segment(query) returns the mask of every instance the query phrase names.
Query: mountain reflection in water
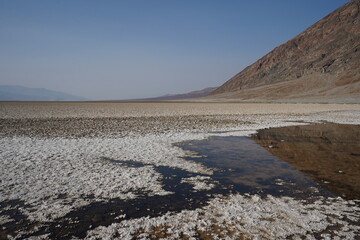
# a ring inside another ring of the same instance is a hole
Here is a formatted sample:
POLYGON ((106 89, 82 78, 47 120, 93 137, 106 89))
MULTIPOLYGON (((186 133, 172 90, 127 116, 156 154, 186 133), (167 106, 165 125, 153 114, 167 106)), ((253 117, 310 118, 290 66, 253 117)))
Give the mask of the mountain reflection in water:
POLYGON ((260 130, 253 138, 258 143, 274 155, 280 158, 298 169, 316 181, 334 194, 349 199, 360 199, 360 125, 330 124, 318 124, 314 125, 295 126, 260 130))

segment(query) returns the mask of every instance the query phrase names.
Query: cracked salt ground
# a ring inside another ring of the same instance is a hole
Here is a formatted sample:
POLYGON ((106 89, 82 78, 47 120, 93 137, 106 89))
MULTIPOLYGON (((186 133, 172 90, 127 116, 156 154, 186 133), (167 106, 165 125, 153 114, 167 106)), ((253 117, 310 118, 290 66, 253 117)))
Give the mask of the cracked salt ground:
POLYGON ((162 237, 166 239, 262 239, 358 239, 360 233, 359 220, 359 209, 354 202, 345 202, 341 199, 319 198, 316 202, 309 204, 287 197, 278 198, 270 196, 262 198, 256 195, 244 195, 237 194, 227 197, 218 197, 211 200, 207 206, 192 211, 184 210, 177 214, 170 213, 154 218, 146 217, 115 223, 107 227, 100 227, 89 232, 86 239, 136 239, 152 239, 162 237))
MULTIPOLYGON (((359 202, 353 201, 346 201, 340 198, 334 198, 333 195, 295 169, 270 154, 249 138, 243 137, 213 137, 209 139, 198 141, 193 141, 177 144, 187 150, 196 151, 200 154, 190 159, 203 163, 206 166, 213 169, 212 179, 221 184, 232 185, 231 193, 227 198, 222 194, 211 200, 207 206, 192 211, 184 210, 179 213, 170 212, 158 217, 144 217, 112 224, 108 227, 101 227, 89 232, 87 238, 92 239, 111 237, 118 239, 147 239, 151 238, 182 239, 196 238, 205 239, 257 239, 257 236, 262 236, 258 239, 281 239, 285 238, 328 239, 357 239, 360 233, 359 221, 360 213, 359 202), (243 194, 234 193, 239 192, 243 194)), ((192 182, 196 179, 209 180, 208 175, 184 178, 182 182, 192 182)))
MULTIPOLYGON (((164 134, 149 134, 118 139, 96 138, 83 138, 75 139, 53 138, 43 139, 32 136, 28 137, 1 137, 0 157, 2 161, 0 189, 1 207, 1 219, 0 238, 57 239, 61 238, 66 239, 86 237, 92 239, 99 238, 104 239, 115 238, 119 239, 161 237, 172 239, 207 238, 279 238, 307 236, 308 239, 342 237, 346 239, 355 239, 359 234, 359 209, 354 201, 347 201, 320 197, 314 202, 306 202, 292 198, 228 193, 233 190, 219 188, 222 184, 210 175, 214 170, 193 162, 178 157, 188 154, 177 147, 173 147, 172 143, 189 140, 204 139, 208 134, 175 131, 164 134), (185 194, 178 210, 173 204, 173 196, 179 186, 185 194), (213 189, 201 188, 197 191, 192 184, 194 179, 203 179, 207 186, 214 184, 213 189), (191 201, 186 194, 192 194, 194 198, 203 197, 200 202, 191 201), (128 214, 116 209, 119 205, 125 207, 128 214), (218 189, 222 191, 219 196, 215 193, 218 189), (134 162, 144 163, 135 167, 134 162), (154 209, 159 204, 162 208, 154 209), (163 202, 157 201, 164 198, 163 202)), ((239 134, 248 134, 259 128, 297 124, 282 122, 281 118, 289 119, 288 115, 282 117, 256 116, 257 124, 241 126, 237 129, 224 129, 222 135, 227 135, 229 130, 240 130, 239 134)), ((358 122, 358 115, 351 113, 354 117, 344 116, 341 112, 332 114, 334 120, 358 122)), ((290 118, 315 121, 323 115, 302 117, 293 116, 290 118)), ((282 181, 274 179, 275 184, 282 181)))
MULTIPOLYGON (((89 204, 71 212, 60 218, 55 219, 36 228, 35 231, 28 234, 22 234, 20 238, 27 238, 33 236, 40 236, 45 235, 52 239, 68 239, 73 236, 80 237, 85 237, 86 231, 95 227, 103 225, 105 226, 115 222, 119 222, 126 219, 138 218, 144 216, 157 216, 162 215, 169 211, 178 211, 184 209, 195 209, 202 206, 212 197, 216 194, 225 194, 229 191, 219 189, 212 192, 207 184, 205 189, 201 184, 196 183, 194 188, 182 180, 190 179, 192 180, 199 179, 206 179, 206 181, 211 182, 209 177, 194 176, 197 175, 183 170, 160 166, 155 168, 164 176, 163 179, 164 189, 175 194, 160 196, 149 196, 139 197, 130 201, 122 200, 118 198, 103 202, 98 202, 89 204), (198 190, 206 190, 205 193, 198 190)), ((132 167, 142 167, 147 164, 142 164, 138 162, 133 162, 114 160, 106 158, 102 160, 132 167)), ((10 217, 20 217, 16 213, 10 217)), ((27 223, 30 227, 34 227, 34 224, 27 223)), ((21 206, 18 203, 16 207, 21 206)), ((3 224, 10 227, 11 225, 3 224)))
MULTIPOLYGON (((257 207, 252 210, 265 216, 257 220, 253 216, 229 215, 223 216, 228 222, 222 219, 219 223, 211 218, 222 216, 217 206, 223 202, 229 202, 222 197, 236 191, 244 192, 259 193, 262 197, 256 195, 245 197, 241 195, 230 195, 229 199, 236 198, 244 198, 239 200, 242 205, 236 206, 236 204, 224 207, 239 212, 250 210, 243 207, 244 202, 265 202, 269 200, 275 205, 268 208, 283 208, 290 200, 296 202, 293 198, 274 198, 265 194, 284 195, 295 194, 286 187, 287 183, 278 174, 273 178, 273 185, 265 181, 264 174, 258 184, 263 186, 270 185, 269 189, 260 191, 252 186, 245 187, 234 176, 237 172, 236 167, 227 162, 226 168, 231 166, 231 171, 226 171, 224 164, 215 166, 214 163, 207 166, 213 168, 213 173, 211 177, 179 169, 162 166, 156 166, 146 163, 113 159, 102 156, 98 161, 105 165, 109 164, 115 168, 119 167, 128 171, 146 168, 153 168, 154 172, 159 174, 158 181, 162 181, 162 192, 168 194, 161 196, 157 195, 148 190, 132 190, 132 194, 137 194, 138 198, 130 200, 118 198, 111 198, 105 201, 91 202, 96 196, 87 196, 89 202, 61 216, 36 226, 40 222, 25 222, 28 227, 18 232, 18 237, 23 238, 34 236, 45 236, 52 239, 69 239, 73 237, 84 238, 87 231, 95 228, 94 232, 90 232, 88 238, 99 237, 104 238, 108 236, 97 235, 98 231, 108 229, 100 226, 109 226, 110 230, 115 225, 117 230, 112 229, 113 236, 122 236, 117 239, 125 239, 129 236, 121 232, 123 221, 127 229, 126 222, 137 219, 146 223, 144 228, 136 223, 131 223, 132 236, 145 237, 155 234, 160 234, 165 229, 169 238, 178 238, 180 233, 191 236, 197 236, 212 231, 214 235, 223 236, 244 237, 259 233, 264 226, 254 232, 249 231, 239 228, 238 224, 254 229, 255 224, 251 221, 268 221, 270 225, 277 221, 276 218, 285 218, 292 214, 282 210, 278 213, 269 215, 263 208, 257 207), (167 215, 166 221, 173 219, 169 226, 164 224, 165 220, 157 221, 167 215), (283 191, 276 193, 273 188, 280 189, 279 185, 283 191), (204 214, 208 209, 210 214, 219 211, 214 215, 204 214), (181 214, 190 213, 189 219, 181 214), (231 185, 236 187, 227 188, 223 185, 231 185), (212 208, 206 207, 208 200, 212 208), (235 225, 229 223, 242 220, 235 225), (177 216, 181 216, 181 220, 176 220, 177 216), (227 174, 231 177, 223 179, 227 174), (178 222, 183 220, 189 224, 178 222), (180 229, 175 228, 180 224, 180 229), (250 224, 244 224, 249 220, 250 224), (230 183, 229 179, 234 179, 230 183), (196 212, 200 212, 199 217, 196 212), (193 218, 197 219, 194 223, 193 218)), ((350 232, 343 236, 353 236, 358 229, 350 224, 348 220, 355 221, 359 209, 352 203, 346 203, 339 199, 333 202, 349 206, 342 208, 343 213, 336 212, 338 218, 319 226, 319 236, 330 226, 343 234, 347 232, 340 225, 347 224, 350 232), (356 212, 349 215, 350 211, 356 212), (321 226, 327 226, 323 230, 321 226)), ((230 138, 232 144, 239 145, 234 139, 242 141, 253 141, 249 138, 237 137, 218 137, 207 140, 199 141, 204 145, 212 141, 226 141, 230 138)), ((28 214, 27 210, 29 206, 17 202, 16 207, 21 207, 22 211, 9 216, 17 217, 24 212, 28 214)), ((187 143, 193 148, 197 148, 199 144, 193 141, 180 144, 184 147, 187 143)), ((311 196, 317 196, 315 205, 320 204, 318 192, 311 190, 311 196)), ((306 221, 318 221, 320 217, 316 215, 306 221)), ((263 236, 282 236, 263 232, 263 236)), ((299 200, 298 205, 308 206, 309 204, 299 200)), ((288 224, 299 224, 293 218, 288 224)), ((200 162, 202 158, 193 158, 200 162)), ((309 189, 318 189, 311 185, 309 189)), ((305 218, 301 214, 295 217, 305 218)), ((68 198, 65 194, 60 199, 68 198)), ((303 223, 300 227, 304 232, 303 223)), ((207 152, 207 158, 212 155, 207 152)), ((226 156, 223 148, 222 155, 226 156)), ((293 189, 294 183, 290 183, 293 189)), ((4 226, 12 226, 5 223, 4 226)), ((289 172, 288 167, 284 169, 289 172)), ((248 149, 249 147, 242 143, 248 149)))
POLYGON ((162 188, 161 180, 163 176, 155 170, 154 166, 165 165, 187 169, 193 172, 212 172, 198 164, 189 162, 177 157, 183 153, 180 149, 175 148, 171 145, 171 141, 186 140, 193 138, 193 134, 176 134, 175 137, 170 133, 164 141, 164 135, 147 135, 146 137, 114 139, 67 139, 57 138, 51 139, 31 138, 27 137, 1 138, 0 143, 2 147, 0 152, 3 166, 0 171, 1 179, 0 186, 1 217, 1 236, 9 234, 21 236, 27 233, 37 231, 42 223, 57 221, 80 208, 88 206, 95 202, 106 202, 110 200, 122 201, 145 195, 152 196, 164 196, 172 193, 162 188), (105 161, 100 157, 105 153, 115 159, 133 159, 142 162, 156 164, 152 165, 147 164, 137 168, 133 168, 105 161), (9 216, 14 219, 22 218, 16 225, 10 223, 9 216), (14 206, 9 205, 9 200, 14 200, 19 202, 14 206), (156 163, 151 159, 157 159, 156 163), (7 208, 11 208, 8 212, 7 208))
MULTIPOLYGON (((145 216, 152 217, 160 216, 170 211, 175 212, 185 209, 195 209, 205 205, 208 200, 218 194, 225 194, 229 191, 223 190, 213 191, 207 188, 205 192, 196 190, 188 184, 181 182, 183 176, 193 176, 195 174, 182 170, 159 166, 155 168, 164 176, 163 180, 165 190, 171 191, 175 194, 160 196, 139 196, 138 198, 130 200, 122 200, 118 198, 103 202, 95 202, 73 211, 61 218, 56 219, 52 222, 45 223, 34 232, 20 237, 24 238, 46 235, 51 239, 69 239, 75 237, 82 238, 86 236, 86 231, 99 226, 107 226, 113 223, 120 222, 129 219, 133 219, 140 218, 145 216)), ((140 167, 141 163, 128 162, 124 161, 119 161, 106 159, 117 163, 140 167)))

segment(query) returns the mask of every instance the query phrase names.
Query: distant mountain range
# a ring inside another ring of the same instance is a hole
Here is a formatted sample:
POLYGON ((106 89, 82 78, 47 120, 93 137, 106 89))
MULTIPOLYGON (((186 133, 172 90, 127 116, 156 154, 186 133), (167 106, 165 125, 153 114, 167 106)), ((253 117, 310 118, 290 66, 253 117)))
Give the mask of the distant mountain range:
POLYGON ((21 86, 7 85, 0 85, 0 101, 84 101, 88 99, 68 94, 63 92, 53 91, 48 89, 42 88, 30 88, 21 86))
POLYGON ((233 99, 243 101, 282 101, 339 102, 360 102, 360 0, 352 0, 324 18, 294 38, 276 48, 253 64, 249 66, 229 80, 211 94, 207 99, 233 99))
POLYGON ((187 93, 177 94, 170 94, 158 97, 151 98, 137 99, 135 100, 138 101, 163 101, 178 100, 182 100, 198 98, 202 97, 207 96, 212 92, 218 88, 216 87, 210 87, 200 90, 192 91, 187 93))

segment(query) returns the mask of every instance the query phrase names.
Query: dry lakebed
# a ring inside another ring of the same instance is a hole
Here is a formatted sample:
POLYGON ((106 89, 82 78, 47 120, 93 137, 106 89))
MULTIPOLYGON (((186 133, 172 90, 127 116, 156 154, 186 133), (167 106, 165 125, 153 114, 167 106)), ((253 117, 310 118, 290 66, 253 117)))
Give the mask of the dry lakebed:
POLYGON ((360 239, 360 104, 209 103, 163 102, 0 102, 0 239, 254 239, 360 239))

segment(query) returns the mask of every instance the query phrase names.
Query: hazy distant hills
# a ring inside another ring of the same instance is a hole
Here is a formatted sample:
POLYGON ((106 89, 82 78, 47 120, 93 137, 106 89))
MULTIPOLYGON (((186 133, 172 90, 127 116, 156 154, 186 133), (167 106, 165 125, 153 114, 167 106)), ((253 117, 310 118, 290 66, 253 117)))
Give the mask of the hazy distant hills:
POLYGON ((170 94, 163 96, 151 98, 141 99, 137 99, 135 100, 142 101, 158 101, 177 100, 181 100, 197 98, 203 97, 208 95, 212 92, 218 88, 216 87, 211 87, 200 90, 194 91, 192 91, 187 93, 179 94, 170 94))
POLYGON ((354 102, 360 102, 360 6, 360 0, 353 0, 333 12, 294 38, 278 47, 239 73, 213 92, 209 98, 218 99, 234 99, 246 101, 258 100, 291 101, 303 101, 354 102))
POLYGON ((83 101, 88 99, 80 97, 61 92, 49 90, 44 88, 31 88, 20 86, 4 85, 0 85, 0 101, 83 101))

